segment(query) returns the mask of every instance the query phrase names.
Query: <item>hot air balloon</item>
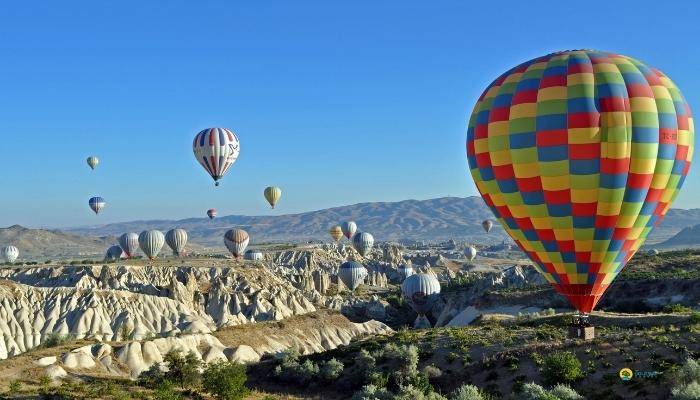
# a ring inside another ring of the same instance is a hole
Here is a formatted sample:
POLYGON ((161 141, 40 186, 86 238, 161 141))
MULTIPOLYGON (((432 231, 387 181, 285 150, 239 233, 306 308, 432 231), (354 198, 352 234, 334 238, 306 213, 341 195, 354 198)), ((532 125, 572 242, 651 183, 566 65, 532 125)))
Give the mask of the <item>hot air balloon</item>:
POLYGON ((225 245, 235 258, 239 258, 243 255, 246 248, 249 242, 249 237, 248 233, 244 230, 240 229, 231 229, 226 232, 224 236, 224 241, 225 245))
POLYGON ((6 246, 2 248, 1 252, 0 252, 4 260, 8 263, 14 263, 17 259, 19 255, 19 251, 17 247, 13 246, 6 246))
POLYGON ((493 226, 493 222, 490 220, 485 220, 482 222, 482 226, 484 230, 488 233, 489 233, 493 226))
POLYGON ((660 253, 658 249, 653 249, 649 250, 648 254, 654 256, 659 255, 659 253, 660 253))
POLYGON ((199 132, 195 137, 193 143, 193 151, 196 159, 204 168, 214 180, 217 187, 219 185, 219 181, 227 172, 237 159, 240 151, 240 145, 238 137, 231 130, 224 128, 208 128, 199 132))
POLYGON ((340 266, 338 273, 338 277, 343 283, 350 291, 354 291, 361 283, 363 283, 368 274, 367 269, 363 265, 358 262, 354 261, 347 261, 340 266))
POLYGON ((90 168, 93 170, 96 168, 99 163, 99 159, 98 158, 94 156, 89 156, 86 161, 90 168))
POLYGON ((162 248, 164 244, 165 240, 163 233, 157 230, 151 230, 147 231, 144 231, 139 235, 138 240, 140 248, 143 252, 150 260, 154 260, 157 256, 162 248))
POLYGON ((247 252, 246 250, 244 257, 246 260, 255 261, 263 261, 264 255, 263 257, 263 253, 259 250, 248 250, 247 252))
POLYGON ((135 233, 125 233, 119 237, 119 244, 121 248, 127 257, 131 258, 139 246, 139 235, 135 233))
POLYGON ((419 273, 410 276, 405 279, 401 285, 402 295, 406 301, 418 315, 413 327, 430 327, 430 323, 424 315, 430 311, 434 304, 439 299, 440 289, 440 283, 433 274, 419 273))
POLYGON ((397 270, 400 278, 401 283, 402 282, 408 277, 415 274, 415 272, 414 268, 410 265, 403 264, 399 266, 397 270))
POLYGON ((652 228, 660 223, 683 184, 691 163, 694 139, 693 123, 690 108, 673 82, 661 72, 627 56, 589 50, 555 52, 526 62, 499 76, 481 95, 471 115, 467 136, 467 153, 470 172, 482 197, 507 232, 535 263, 538 271, 583 315, 592 311, 609 285, 643 243, 652 228))
POLYGON ((207 215, 210 219, 214 219, 217 215, 217 210, 215 209, 210 209, 207 211, 207 215))
POLYGON ((374 244, 374 239, 372 235, 366 232, 359 232, 353 236, 353 246, 358 253, 360 253, 363 257, 369 254, 374 244))
POLYGON ((106 204, 105 200, 101 197, 93 197, 89 199, 89 205, 92 210, 97 214, 106 206, 106 204))
POLYGON ((473 261, 475 258, 477 254, 477 250, 472 246, 467 246, 469 247, 465 248, 464 253, 465 257, 470 261, 473 261))
POLYGON ((270 186, 271 187, 267 187, 264 191, 264 196, 273 209, 274 209, 276 204, 279 200, 280 199, 282 194, 282 190, 278 187, 270 186))
POLYGON ((333 226, 329 229, 329 233, 332 239, 337 243, 343 236, 343 232, 341 226, 337 225, 334 226, 333 226))
POLYGON ((344 235, 347 239, 351 239, 355 233, 357 229, 357 224, 353 221, 346 221, 341 224, 341 228, 344 235))
POLYGON ((123 254, 123 250, 120 246, 116 245, 108 248, 108 249, 105 256, 105 261, 116 261, 120 260, 123 254))
POLYGON ((187 242, 188 238, 187 232, 183 229, 172 229, 167 232, 165 236, 165 240, 167 244, 172 250, 174 256, 180 256, 183 252, 183 250, 187 242))

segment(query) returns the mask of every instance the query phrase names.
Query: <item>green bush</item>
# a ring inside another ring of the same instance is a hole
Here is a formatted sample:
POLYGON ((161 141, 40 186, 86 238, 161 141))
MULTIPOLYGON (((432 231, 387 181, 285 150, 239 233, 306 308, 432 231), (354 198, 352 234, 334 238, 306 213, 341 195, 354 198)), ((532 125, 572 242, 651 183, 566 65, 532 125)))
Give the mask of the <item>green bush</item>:
POLYGON ((531 383, 527 383, 522 386, 522 390, 518 398, 520 400, 560 400, 554 395, 548 392, 541 386, 532 382, 531 383))
POLYGON ((696 400, 700 399, 700 385, 697 381, 687 385, 683 385, 672 389, 672 399, 677 400, 696 400))
POLYGON ((182 351, 178 350, 172 350, 165 355, 164 362, 167 368, 167 372, 165 374, 165 379, 182 388, 194 386, 198 383, 201 377, 199 370, 202 363, 193 352, 190 352, 184 356, 182 355, 182 351))
POLYGON ((46 348, 56 347, 66 343, 72 339, 69 335, 61 335, 57 333, 51 333, 45 337, 43 342, 41 343, 41 347, 46 348))
POLYGON ((553 395, 560 400, 582 400, 585 398, 580 395, 573 389, 567 385, 559 384, 550 389, 549 393, 553 395))
POLYGON ((663 310, 664 312, 669 313, 687 313, 692 311, 692 309, 688 307, 681 304, 675 303, 677 304, 670 304, 665 306, 663 310))
POLYGON ((700 312, 692 312, 689 318, 689 323, 692 324, 696 324, 700 323, 700 312))
POLYGON ((159 383, 156 387, 153 394, 153 400, 181 400, 182 396, 176 391, 172 383, 168 380, 164 380, 159 383))
POLYGON ((482 394, 476 386, 472 385, 463 385, 453 392, 451 396, 451 400, 484 400, 482 394))
POLYGON ((361 390, 354 393, 352 399, 353 400, 393 400, 393 395, 388 391, 384 388, 380 388, 370 384, 371 385, 365 385, 361 390))
POLYGON ((10 394, 16 394, 20 392, 22 388, 22 386, 21 382, 17 380, 12 380, 14 381, 11 381, 8 387, 8 390, 10 394))
POLYGON ((332 358, 326 362, 321 365, 320 370, 320 374, 322 378, 328 381, 333 381, 339 378, 342 373, 344 369, 344 364, 336 359, 332 358))
POLYGON ((236 400, 244 398, 249 392, 245 385, 247 379, 245 366, 230 362, 217 362, 207 366, 202 375, 202 385, 205 391, 220 400, 236 400))
POLYGON ((559 351, 551 354, 545 357, 542 369, 542 373, 545 380, 548 384, 569 383, 574 382, 583 377, 583 373, 580 361, 578 359, 574 353, 570 352, 559 351))

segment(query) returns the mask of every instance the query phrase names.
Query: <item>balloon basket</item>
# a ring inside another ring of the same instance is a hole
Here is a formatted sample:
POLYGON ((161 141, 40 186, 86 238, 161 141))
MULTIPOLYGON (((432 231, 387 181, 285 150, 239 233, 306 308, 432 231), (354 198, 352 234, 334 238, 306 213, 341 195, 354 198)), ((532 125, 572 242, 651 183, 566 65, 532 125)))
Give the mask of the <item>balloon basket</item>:
POLYGON ((594 326, 589 323, 587 314, 575 314, 569 328, 568 334, 569 338, 574 339, 585 340, 583 341, 593 340, 595 336, 594 326))

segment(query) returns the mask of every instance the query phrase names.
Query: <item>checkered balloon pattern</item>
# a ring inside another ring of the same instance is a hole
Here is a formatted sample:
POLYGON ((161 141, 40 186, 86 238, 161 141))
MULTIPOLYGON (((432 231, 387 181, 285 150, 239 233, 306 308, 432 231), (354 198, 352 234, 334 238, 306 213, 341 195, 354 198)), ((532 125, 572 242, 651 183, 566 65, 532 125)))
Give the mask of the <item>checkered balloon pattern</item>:
POLYGON ((629 57, 600 51, 579 50, 554 53, 521 64, 497 78, 478 99, 470 118, 467 139, 468 165, 479 192, 505 230, 534 262, 539 272, 582 313, 591 312, 609 285, 642 244, 652 228, 660 223, 680 189, 690 168, 693 150, 694 132, 690 108, 673 82, 661 72, 629 57))

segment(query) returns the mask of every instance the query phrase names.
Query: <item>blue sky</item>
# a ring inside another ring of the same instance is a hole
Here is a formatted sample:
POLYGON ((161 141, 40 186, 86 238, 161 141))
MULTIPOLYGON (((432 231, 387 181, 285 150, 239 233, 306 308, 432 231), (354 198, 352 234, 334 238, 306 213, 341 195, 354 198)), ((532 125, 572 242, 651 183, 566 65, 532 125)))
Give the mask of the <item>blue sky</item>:
MULTIPOLYGON (((206 209, 215 206, 221 214, 271 214, 262 197, 264 187, 274 183, 285 190, 277 213, 297 212, 367 201, 390 201, 476 194, 467 170, 464 146, 467 118, 482 89, 504 70, 528 59, 561 49, 592 48, 630 55, 664 71, 680 86, 691 106, 700 109, 700 81, 696 78, 700 55, 697 2, 606 1, 570 2, 364 1, 342 2, 319 1, 219 2, 188 1, 52 2, 11 2, 0 8, 0 179, 0 226, 15 224, 58 227, 140 219, 203 216, 206 209), (193 157, 190 142, 199 130, 211 126, 231 127, 241 138, 241 156, 217 190, 193 157), (109 204, 99 218, 92 214, 86 202, 94 193, 103 196, 109 204), (93 153, 103 160, 96 172, 89 171, 84 159, 93 153)), ((697 174, 692 172, 675 206, 699 207, 697 174)))

